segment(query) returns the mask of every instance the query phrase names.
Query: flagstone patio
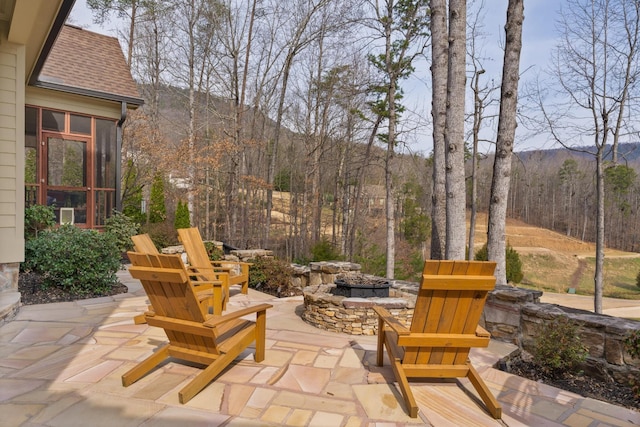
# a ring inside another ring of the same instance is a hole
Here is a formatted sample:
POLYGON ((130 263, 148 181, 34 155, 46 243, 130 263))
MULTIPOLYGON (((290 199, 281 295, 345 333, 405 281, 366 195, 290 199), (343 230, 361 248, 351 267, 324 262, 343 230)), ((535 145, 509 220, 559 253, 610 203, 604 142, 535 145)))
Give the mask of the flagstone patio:
POLYGON ((232 310, 266 300, 275 307, 267 312, 267 358, 261 363, 254 363, 251 349, 243 353, 236 363, 185 405, 178 403, 178 391, 201 368, 170 361, 129 387, 121 386, 121 375, 150 353, 166 339, 162 330, 144 325, 133 325, 132 317, 146 310, 147 300, 139 283, 123 271, 118 274, 131 292, 111 297, 72 302, 22 307, 16 318, 0 327, 0 424, 10 426, 219 426, 409 426, 413 425, 460 426, 542 425, 549 426, 640 426, 640 413, 594 400, 505 373, 493 368, 497 360, 514 350, 514 346, 495 341, 486 349, 472 351, 472 361, 503 406, 503 420, 494 420, 485 410, 469 383, 447 381, 411 384, 421 410, 416 420, 407 416, 389 365, 380 368, 375 365, 376 337, 350 335, 319 330, 301 320, 302 297, 279 299, 251 290, 247 296, 236 292, 228 306, 232 310))

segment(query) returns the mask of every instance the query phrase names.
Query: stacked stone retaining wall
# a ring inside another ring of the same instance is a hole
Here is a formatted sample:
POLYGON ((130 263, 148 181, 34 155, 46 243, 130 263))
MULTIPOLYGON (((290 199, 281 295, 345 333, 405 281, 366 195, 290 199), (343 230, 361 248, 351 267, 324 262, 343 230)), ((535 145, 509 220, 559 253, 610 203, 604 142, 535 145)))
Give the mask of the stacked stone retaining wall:
POLYGON ((632 332, 640 330, 640 322, 552 304, 541 303, 539 299, 543 292, 505 286, 497 288, 489 294, 483 315, 484 326, 492 335, 494 339, 511 342, 528 352, 534 353, 536 342, 543 330, 542 324, 551 322, 560 317, 564 317, 576 326, 577 332, 588 351, 588 356, 582 367, 588 374, 604 381, 614 381, 626 384, 630 379, 634 379, 636 383, 640 382, 640 360, 632 358, 625 346, 624 341, 632 332))

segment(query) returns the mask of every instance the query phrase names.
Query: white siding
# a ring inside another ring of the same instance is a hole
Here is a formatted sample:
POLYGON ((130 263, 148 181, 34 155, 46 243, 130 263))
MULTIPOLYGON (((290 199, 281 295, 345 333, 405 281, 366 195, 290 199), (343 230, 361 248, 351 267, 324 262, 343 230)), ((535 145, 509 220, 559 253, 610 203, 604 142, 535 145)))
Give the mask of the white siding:
POLYGON ((23 236, 24 220, 24 149, 24 108, 25 54, 24 47, 10 44, 3 39, 0 43, 0 263, 9 263, 20 262, 24 260, 24 240, 23 236))

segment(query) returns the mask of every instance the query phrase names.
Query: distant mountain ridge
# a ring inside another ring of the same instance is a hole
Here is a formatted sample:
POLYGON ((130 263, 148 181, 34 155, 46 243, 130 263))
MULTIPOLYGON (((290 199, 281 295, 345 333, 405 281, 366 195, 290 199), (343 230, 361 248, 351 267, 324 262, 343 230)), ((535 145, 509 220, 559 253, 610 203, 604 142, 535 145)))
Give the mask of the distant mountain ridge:
MULTIPOLYGON (((573 157, 589 159, 595 155, 596 149, 594 146, 579 146, 574 150, 567 148, 558 148, 539 150, 534 149, 516 153, 517 156, 523 161, 530 160, 534 158, 549 158, 564 157, 568 155, 573 157)), ((640 163, 640 142, 627 143, 618 143, 618 162, 640 163)), ((612 160, 612 145, 607 145, 605 152, 605 160, 612 160)))

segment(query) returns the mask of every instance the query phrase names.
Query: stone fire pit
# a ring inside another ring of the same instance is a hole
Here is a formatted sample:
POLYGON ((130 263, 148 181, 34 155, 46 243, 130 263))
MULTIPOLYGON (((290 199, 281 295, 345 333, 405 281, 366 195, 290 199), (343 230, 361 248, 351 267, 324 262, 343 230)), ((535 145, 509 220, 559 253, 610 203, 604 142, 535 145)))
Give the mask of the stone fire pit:
POLYGON ((355 335, 377 335, 378 317, 371 307, 377 305, 385 308, 408 327, 413 316, 415 305, 415 293, 410 289, 401 289, 408 284, 392 285, 388 284, 386 288, 389 293, 389 297, 375 297, 371 298, 349 297, 335 294, 336 283, 307 286, 303 289, 305 309, 301 316, 303 320, 321 329, 355 335))
POLYGON ((360 274, 347 274, 338 276, 335 281, 336 287, 332 289, 332 293, 337 296, 369 298, 374 297, 379 297, 384 298, 389 297, 389 292, 390 282, 387 280, 368 275, 360 274))

